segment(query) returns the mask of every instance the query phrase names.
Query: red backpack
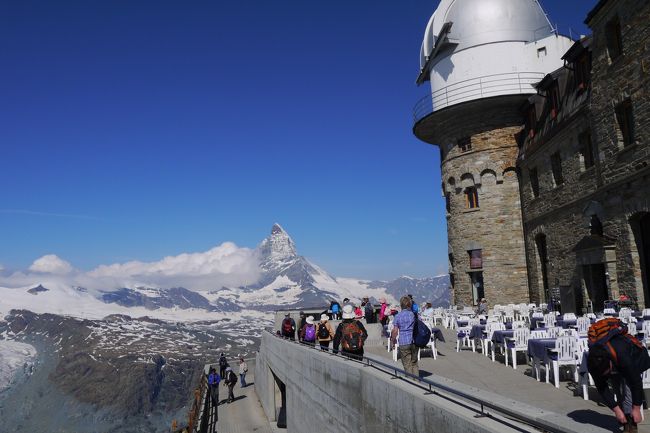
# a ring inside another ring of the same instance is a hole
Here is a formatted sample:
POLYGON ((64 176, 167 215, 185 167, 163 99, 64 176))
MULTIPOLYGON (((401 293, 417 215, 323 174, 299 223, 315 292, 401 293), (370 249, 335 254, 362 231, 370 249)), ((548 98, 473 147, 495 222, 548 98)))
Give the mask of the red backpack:
POLYGON ((625 324, 617 318, 612 317, 599 320, 591 325, 588 331, 588 344, 590 347, 594 345, 599 344, 606 348, 615 364, 617 364, 617 354, 610 342, 610 340, 616 336, 622 336, 629 342, 639 348, 643 348, 643 344, 635 337, 628 333, 627 325, 625 324))
POLYGON ((356 320, 348 323, 342 323, 342 347, 344 351, 351 352, 355 352, 361 350, 363 347, 363 335, 361 330, 356 320))
POLYGON ((291 334, 293 331, 293 327, 291 321, 291 319, 287 318, 285 318, 282 323, 282 332, 285 334, 291 334))

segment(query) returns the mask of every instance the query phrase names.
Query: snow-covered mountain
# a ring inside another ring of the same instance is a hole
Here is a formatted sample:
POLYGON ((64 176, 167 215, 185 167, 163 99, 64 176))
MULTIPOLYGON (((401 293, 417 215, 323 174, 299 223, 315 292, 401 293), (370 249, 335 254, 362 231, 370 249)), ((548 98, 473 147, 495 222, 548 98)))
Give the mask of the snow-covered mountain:
POLYGON ((391 281, 375 281, 335 277, 297 253, 296 243, 279 224, 274 224, 269 235, 252 252, 258 264, 255 272, 258 277, 255 283, 242 286, 225 286, 208 289, 192 289, 179 286, 171 287, 155 287, 139 285, 115 287, 106 287, 100 290, 92 290, 66 283, 60 276, 48 281, 47 276, 36 274, 32 285, 13 288, 0 288, 0 313, 7 314, 10 309, 25 309, 40 313, 52 313, 92 318, 101 318, 108 314, 129 314, 135 317, 143 315, 174 320, 211 320, 215 315, 251 310, 263 312, 283 308, 319 307, 328 305, 331 300, 341 300, 347 297, 357 303, 364 295, 376 300, 384 296, 391 302, 397 302, 401 296, 410 292, 419 303, 430 301, 436 306, 449 305, 449 280, 447 276, 419 279, 403 276, 391 281))

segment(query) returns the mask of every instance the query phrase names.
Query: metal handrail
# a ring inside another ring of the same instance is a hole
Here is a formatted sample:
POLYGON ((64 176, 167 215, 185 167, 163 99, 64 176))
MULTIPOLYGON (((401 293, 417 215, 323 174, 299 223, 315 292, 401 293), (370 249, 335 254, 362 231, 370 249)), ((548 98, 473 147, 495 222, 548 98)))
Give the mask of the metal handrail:
POLYGON ((547 74, 540 72, 512 72, 508 73, 491 74, 459 81, 434 91, 417 101, 413 110, 414 123, 416 123, 434 111, 453 105, 459 101, 468 98, 477 99, 492 96, 503 92, 513 94, 534 93, 533 85, 541 80, 547 74))
MULTIPOLYGON (((350 360, 383 371, 392 372, 394 377, 400 377, 400 374, 417 382, 417 385, 433 394, 437 391, 441 391, 480 405, 480 410, 481 415, 503 422, 485 411, 485 408, 491 409, 514 420, 549 433, 566 433, 565 429, 560 428, 556 425, 548 423, 543 420, 529 416, 512 408, 512 404, 508 405, 504 405, 490 400, 480 398, 474 394, 467 393, 447 385, 443 383, 413 375, 395 366, 364 355, 363 359, 358 359, 353 356, 339 354, 332 349, 321 349, 319 345, 304 343, 282 337, 267 329, 266 332, 277 338, 308 348, 314 349, 320 352, 326 352, 333 356, 337 356, 346 360, 350 360)), ((479 390, 480 393, 485 394, 490 392, 479 390)))

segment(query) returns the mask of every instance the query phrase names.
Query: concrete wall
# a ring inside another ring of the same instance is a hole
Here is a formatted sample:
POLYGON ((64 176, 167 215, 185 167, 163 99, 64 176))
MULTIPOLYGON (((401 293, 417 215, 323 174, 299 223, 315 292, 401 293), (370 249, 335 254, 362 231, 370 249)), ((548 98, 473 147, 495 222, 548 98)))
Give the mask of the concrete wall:
MULTIPOLYGON (((477 418, 475 412, 439 396, 431 394, 407 381, 395 378, 383 371, 283 340, 268 333, 264 333, 255 368, 255 389, 267 416, 271 421, 276 420, 276 409, 279 405, 280 397, 276 390, 275 377, 286 385, 286 409, 287 431, 299 433, 311 431, 339 433, 343 431, 360 432, 434 432, 439 433, 466 432, 490 432, 533 431, 528 428, 515 430, 490 418, 477 418)), ((490 401, 501 400, 510 408, 521 406, 521 410, 534 417, 549 419, 566 432, 603 431, 589 429, 564 417, 527 406, 487 392, 490 401)), ((464 385, 448 380, 448 386, 458 386, 468 392, 482 392, 464 385)))

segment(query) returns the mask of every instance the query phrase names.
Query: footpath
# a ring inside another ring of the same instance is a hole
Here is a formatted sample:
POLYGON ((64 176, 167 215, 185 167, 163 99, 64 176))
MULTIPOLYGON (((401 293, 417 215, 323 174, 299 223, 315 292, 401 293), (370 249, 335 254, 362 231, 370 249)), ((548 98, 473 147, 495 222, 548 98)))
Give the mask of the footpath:
POLYGON ((237 384, 234 390, 235 401, 230 404, 226 403, 228 394, 227 387, 221 386, 220 391, 220 396, 221 402, 218 408, 219 418, 217 424, 217 431, 220 433, 247 433, 251 432, 262 433, 275 433, 280 431, 267 419, 260 403, 254 389, 254 359, 248 362, 249 371, 246 376, 247 387, 241 388, 240 383, 237 384))

